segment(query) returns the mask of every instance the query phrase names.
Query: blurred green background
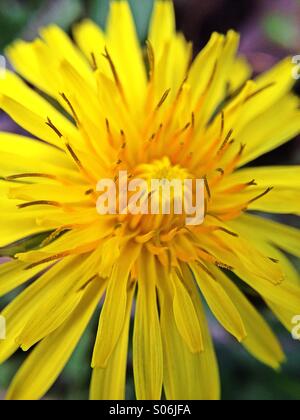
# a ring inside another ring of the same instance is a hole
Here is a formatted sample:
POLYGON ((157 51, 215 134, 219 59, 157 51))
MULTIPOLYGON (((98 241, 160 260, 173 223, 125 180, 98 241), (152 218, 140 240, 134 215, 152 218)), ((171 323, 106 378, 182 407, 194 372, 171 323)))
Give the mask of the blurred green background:
MULTIPOLYGON (((196 0, 175 0, 178 26, 195 45, 196 52, 204 45, 213 30, 225 31, 231 27, 240 31, 242 36, 241 53, 245 54, 251 63, 256 73, 265 70, 281 58, 289 54, 300 54, 300 2, 296 0, 217 0, 204 1, 196 0)), ((254 360, 219 327, 209 314, 220 364, 223 392, 223 399, 234 400, 300 400, 300 343, 293 341, 291 337, 276 321, 259 299, 257 304, 280 337, 289 360, 280 373, 274 372, 254 360)), ((74 22, 88 16, 104 27, 108 9, 109 0, 0 0, 0 53, 13 39, 20 37, 31 41, 36 35, 40 26, 55 22, 68 31, 74 22)), ((87 399, 88 389, 91 372, 89 368, 92 348, 97 326, 96 315, 75 353, 57 383, 49 393, 47 399, 87 399)), ((300 148, 298 139, 293 142, 260 159, 257 164, 300 164, 300 148)), ((152 7, 152 0, 130 0, 141 42, 146 40, 148 23, 152 7)), ((21 352, 0 367, 0 400, 4 395, 5 389, 25 356, 21 352)), ((18 131, 17 127, 4 115, 0 114, 0 130, 18 131)), ((129 360, 128 373, 128 398, 134 398, 131 360, 129 360)), ((8 303, 16 292, 0 300, 0 310, 8 303)), ((295 220, 287 217, 282 221, 294 224, 295 220)), ((300 271, 299 261, 294 261, 298 266, 300 271)))

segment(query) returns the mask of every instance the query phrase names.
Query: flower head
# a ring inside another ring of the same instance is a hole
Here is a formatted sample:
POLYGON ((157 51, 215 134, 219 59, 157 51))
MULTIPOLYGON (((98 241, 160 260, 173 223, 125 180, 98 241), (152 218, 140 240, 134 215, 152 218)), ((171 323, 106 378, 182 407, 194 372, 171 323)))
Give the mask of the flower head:
POLYGON ((112 2, 106 33, 88 19, 74 27, 74 42, 55 25, 42 29, 39 38, 30 43, 18 41, 8 49, 8 57, 22 78, 9 71, 0 83, 0 107, 35 138, 0 133, 1 169, 1 247, 14 258, 0 267, 0 295, 5 294, 35 278, 1 313, 7 321, 7 340, 0 342, 0 362, 6 360, 20 347, 26 351, 35 346, 14 379, 8 393, 9 399, 36 399, 42 397, 55 381, 74 350, 90 319, 104 297, 92 360, 93 374, 91 388, 91 399, 124 399, 130 321, 134 306, 133 365, 137 399, 160 399, 163 389, 168 399, 218 399, 220 394, 217 362, 202 303, 204 299, 219 323, 261 362, 278 370, 285 357, 276 337, 236 282, 237 276, 263 298, 283 324, 290 330, 292 317, 300 312, 299 277, 283 251, 299 257, 299 231, 249 212, 300 214, 300 167, 245 167, 249 162, 289 140, 300 132, 299 99, 291 93, 293 84, 291 60, 286 60, 255 80, 248 80, 251 72, 246 62, 237 56, 239 37, 233 30, 224 35, 214 33, 207 45, 193 60, 192 46, 176 30, 172 1, 156 0, 147 45, 140 47, 127 1, 112 2), (120 170, 143 180, 204 179, 204 223, 186 226, 184 214, 98 214, 96 207, 98 198, 97 181, 110 177, 118 186, 120 170), (17 240, 25 242, 25 252, 15 252, 17 240))

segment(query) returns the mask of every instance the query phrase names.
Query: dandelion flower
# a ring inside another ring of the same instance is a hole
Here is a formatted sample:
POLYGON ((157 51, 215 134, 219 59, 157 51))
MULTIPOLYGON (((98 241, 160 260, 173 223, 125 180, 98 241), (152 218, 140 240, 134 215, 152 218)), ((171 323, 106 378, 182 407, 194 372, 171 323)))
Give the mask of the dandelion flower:
POLYGON ((282 348, 268 325, 248 299, 237 277, 258 294, 290 331, 291 320, 300 310, 299 276, 284 252, 300 257, 300 233, 295 229, 262 217, 258 213, 300 214, 300 167, 247 167, 248 163, 286 142, 300 132, 299 99, 292 94, 293 83, 291 59, 287 59, 253 81, 248 65, 237 55, 239 36, 231 30, 225 35, 214 33, 205 48, 193 59, 192 47, 176 29, 172 2, 159 0, 155 4, 147 44, 142 48, 139 43, 129 6, 126 1, 112 2, 106 33, 88 19, 76 25, 73 32, 74 42, 55 25, 40 30, 40 37, 32 42, 16 41, 6 53, 19 75, 8 71, 0 84, 0 107, 33 137, 0 133, 1 250, 14 258, 0 266, 0 295, 22 286, 21 293, 1 312, 7 321, 7 339, 0 342, 0 361, 4 363, 19 347, 30 353, 13 380, 7 395, 7 399, 39 399, 50 389, 70 357, 94 313, 101 307, 100 320, 92 358, 91 399, 124 399, 130 323, 134 312, 133 359, 135 390, 138 399, 207 399, 219 399, 220 389, 217 362, 203 307, 204 300, 220 324, 256 358, 274 369, 279 369, 284 359, 282 348), (99 215, 96 210, 98 180, 105 178, 117 180, 120 169, 143 178, 192 178, 205 180, 205 221, 199 226, 185 226, 183 215, 99 215), (20 240, 24 245, 23 252, 13 251, 20 240))

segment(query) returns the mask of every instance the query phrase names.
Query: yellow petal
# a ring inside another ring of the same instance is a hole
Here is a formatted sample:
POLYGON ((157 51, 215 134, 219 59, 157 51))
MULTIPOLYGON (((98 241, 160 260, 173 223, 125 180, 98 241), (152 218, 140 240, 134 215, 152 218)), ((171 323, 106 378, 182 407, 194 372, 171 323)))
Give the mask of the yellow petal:
POLYGON ((285 358, 283 351, 276 337, 268 325, 250 302, 246 298, 234 283, 225 276, 220 270, 213 266, 210 266, 210 269, 214 274, 224 289, 232 299, 238 310, 243 320, 247 336, 242 345, 255 357, 262 362, 277 370, 285 358))
POLYGON ((92 367, 105 368, 119 339, 124 323, 126 312, 128 289, 129 273, 139 253, 140 247, 129 243, 121 253, 121 257, 114 267, 109 281, 105 299, 100 318, 97 336, 92 361, 92 367))
MULTIPOLYGON (((96 59, 97 66, 101 64, 103 60, 103 56, 102 55, 104 51, 106 43, 105 35, 102 31, 101 28, 92 21, 88 19, 84 19, 83 21, 73 27, 73 35, 75 40, 79 47, 83 52, 92 65, 93 63, 93 54, 96 59)), ((104 70, 101 65, 101 70, 104 71, 104 70)))
POLYGON ((251 78, 252 70, 250 65, 246 59, 246 58, 242 57, 238 57, 234 62, 233 67, 232 65, 231 73, 229 77, 229 81, 230 85, 229 89, 229 93, 233 93, 237 91, 242 87, 245 82, 251 78))
POLYGON ((174 10, 173 2, 169 0, 157 0, 154 4, 154 8, 149 31, 149 38, 156 54, 158 59, 163 51, 165 45, 176 33, 175 11, 174 10))
POLYGON ((1 108, 14 119, 16 123, 40 139, 45 141, 59 148, 62 148, 62 143, 58 136, 51 128, 46 125, 47 117, 43 118, 32 111, 15 100, 7 96, 2 95, 0 98, 0 108, 1 108))
POLYGON ((114 237, 105 241, 103 245, 102 252, 102 257, 99 269, 99 273, 101 277, 105 278, 110 276, 111 274, 112 268, 113 266, 119 258, 120 256, 120 238, 116 237, 114 237))
POLYGON ((241 169, 226 177, 220 186, 221 191, 222 190, 239 183, 246 183, 254 179, 260 188, 266 188, 271 186, 281 188, 291 188, 300 189, 300 166, 296 165, 291 166, 279 166, 257 167, 241 169))
MULTIPOLYGON (((50 79, 49 75, 47 76, 48 66, 41 66, 39 60, 37 53, 37 46, 45 48, 41 41, 39 42, 26 42, 19 40, 17 40, 6 49, 6 54, 17 72, 30 82, 45 92, 55 97, 59 94, 55 90, 53 81, 49 83, 50 79)), ((51 71, 52 69, 53 59, 49 53, 50 48, 47 48, 48 60, 48 64, 51 65, 51 71)), ((54 82, 56 82, 54 74, 53 76, 54 82)))
POLYGON ((215 72, 212 76, 213 78, 207 92, 207 96, 203 104, 203 108, 201 110, 201 121, 207 123, 211 118, 216 110, 218 105, 226 98, 226 85, 235 60, 239 44, 239 35, 233 31, 229 31, 226 36, 222 46, 222 48, 216 62, 216 68, 215 72))
MULTIPOLYGON (((299 230, 270 221, 270 225, 268 226, 269 220, 248 215, 246 215, 230 223, 237 231, 242 232, 248 236, 248 239, 257 244, 260 250, 270 257, 277 260, 279 265, 281 266, 286 277, 284 282, 287 282, 293 286, 299 288, 300 284, 300 276, 289 260, 275 245, 284 249, 284 241, 289 241, 290 234, 295 237, 295 243, 294 252, 298 253, 298 244, 300 239, 299 230), (279 235, 275 229, 276 225, 284 231, 279 235), (275 239, 274 246, 272 241, 273 237, 275 239), (283 240, 283 246, 281 246, 281 240, 283 240)), ((265 300, 271 309, 280 321, 287 329, 290 333, 293 326, 291 321, 296 314, 295 311, 290 310, 271 301, 265 295, 265 300)))
POLYGON ((269 283, 261 283, 256 275, 248 272, 242 268, 238 268, 236 271, 237 275, 245 281, 249 285, 261 295, 266 299, 271 302, 276 304, 295 314, 298 314, 300 306, 300 287, 290 284, 286 281, 284 281, 280 284, 276 285, 269 283))
MULTIPOLYGON (((12 162, 9 161, 12 172, 10 175, 27 172, 32 172, 33 161, 37 171, 49 171, 49 168, 55 169, 55 174, 65 173, 63 171, 69 172, 73 171, 75 176, 75 167, 73 163, 64 152, 50 146, 34 139, 19 135, 4 132, 0 132, 0 146, 1 156, 3 152, 11 156, 15 156, 12 162), (42 155, 44 160, 39 159, 42 155)), ((5 162, 1 162, 1 168, 4 163, 5 162)))
POLYGON ((112 58, 115 64, 126 93, 126 99, 133 105, 137 103, 141 103, 141 99, 146 90, 146 72, 141 49, 139 43, 133 18, 128 1, 120 0, 111 2, 111 7, 108 19, 107 28, 108 51, 112 54, 112 58))
POLYGON ((82 206, 87 205, 91 205, 90 199, 86 196, 87 186, 68 186, 67 191, 60 186, 49 184, 42 183, 44 184, 34 184, 24 185, 16 187, 10 189, 8 196, 11 199, 16 199, 24 201, 36 201, 40 200, 45 201, 53 201, 67 204, 76 203, 82 206))
MULTIPOLYGON (((264 256, 248 241, 242 240, 242 238, 233 238, 228 235, 225 241, 231 245, 230 248, 223 246, 217 246, 216 242, 209 246, 205 246, 218 260, 227 265, 233 267, 235 273, 245 282, 263 297, 291 311, 298 312, 300 307, 300 287, 291 284, 285 280, 283 271, 279 264, 271 260, 268 256, 264 256)), ((208 237, 202 237, 201 242, 208 243, 208 237)))
POLYGON ((127 304, 124 326, 119 339, 106 367, 107 368, 94 368, 92 376, 90 391, 90 400, 120 400, 125 399, 126 371, 127 365, 128 341, 130 321, 132 307, 132 303, 135 287, 132 287, 131 291, 128 293, 127 304))
POLYGON ((298 229, 264 218, 248 214, 245 214, 235 221, 230 223, 231 227, 235 225, 239 228, 243 228, 250 227, 253 233, 257 236, 285 251, 300 258, 300 251, 299 247, 300 241, 300 233, 298 229))
POLYGON ((8 293, 24 283, 31 279, 46 267, 36 267, 29 270, 25 270, 28 264, 18 261, 14 260, 9 262, 0 264, 0 297, 8 293))
POLYGON ((252 186, 231 198, 231 206, 237 204, 242 205, 254 197, 257 197, 265 192, 267 188, 274 188, 268 194, 253 202, 248 206, 249 210, 256 210, 275 213, 300 213, 300 166, 282 166, 268 167, 248 168, 240 170, 225 178, 218 188, 220 192, 221 196, 217 199, 222 208, 221 200, 222 202, 227 190, 236 185, 245 184, 249 183, 251 180, 255 180, 257 186, 252 186))
MULTIPOLYGON (((252 96, 248 97, 244 113, 238 120, 234 130, 239 132, 241 128, 246 126, 251 121, 268 110, 275 104, 291 91, 294 81, 291 76, 292 66, 291 58, 289 58, 284 60, 276 66, 273 67, 270 71, 263 74, 256 79, 255 82, 256 89, 252 96)), ((251 141, 255 141, 255 139, 251 139, 251 141)))
POLYGON ((164 389, 168 400, 216 400, 220 398, 220 385, 218 367, 216 358, 203 307, 200 298, 190 271, 187 266, 183 265, 182 268, 185 283, 191 294, 191 298, 201 325, 201 330, 203 335, 204 351, 200 353, 191 353, 178 331, 172 309, 172 292, 169 286, 169 281, 168 274, 159 264, 157 267, 158 274, 159 298, 161 314, 161 323, 164 357, 164 389))
POLYGON ((40 398, 48 391, 59 375, 72 354, 99 302, 103 293, 103 283, 95 278, 92 283, 87 286, 85 293, 80 303, 67 321, 62 326, 47 337, 36 347, 21 367, 13 380, 7 394, 6 399, 11 400, 35 400, 40 398))
POLYGON ((135 316, 133 339, 133 369, 136 395, 138 400, 159 400, 161 397, 163 377, 163 359, 161 335, 157 305, 156 286, 156 275, 154 256, 147 255, 145 250, 139 261, 139 268, 138 291, 135 316))
POLYGON ((193 303, 189 294, 184 285, 178 276, 174 271, 171 275, 172 280, 174 289, 174 295, 173 306, 175 321, 180 334, 188 346, 191 352, 195 353, 203 351, 203 344, 202 335, 199 323, 195 309, 193 303))
MULTIPOLYGON (((6 318, 7 326, 7 336, 6 340, 0 342, 0 362, 2 362, 15 352, 18 346, 18 338, 22 332, 25 332, 26 325, 32 320, 39 319, 41 324, 38 329, 42 328, 43 323, 47 324, 47 320, 48 312, 56 306, 63 303, 64 293, 70 290, 74 293, 84 286, 97 272, 97 262, 99 258, 99 254, 95 253, 88 257, 72 257, 66 258, 51 268, 37 280, 29 286, 3 310, 1 314, 6 318)), ((41 265, 40 269, 46 268, 41 265)), ((29 342, 31 337, 27 336, 29 342)), ((35 328, 32 333, 35 334, 35 328)), ((32 336, 33 342, 35 336, 32 336)))
POLYGON ((33 113, 42 118, 44 125, 48 117, 52 120, 60 131, 65 134, 66 137, 79 141, 78 132, 74 124, 73 124, 64 116, 59 112, 46 100, 40 95, 26 85, 18 76, 11 72, 7 71, 4 79, 0 80, 0 97, 3 95, 8 97, 12 100, 27 108, 33 113))
MULTIPOLYGON (((17 205, 20 204, 20 201, 10 200, 0 200, 1 205, 0 218, 0 231, 1 229, 0 247, 4 247, 12 244, 17 241, 45 232, 49 232, 49 229, 42 226, 37 226, 36 219, 38 215, 37 211, 22 211, 21 209, 17 209, 17 205)), ((46 215, 49 209, 44 209, 46 215)))
POLYGON ((213 33, 209 41, 206 46, 202 49, 193 62, 189 73, 188 82, 193 89, 191 93, 192 97, 192 106, 194 107, 199 99, 199 96, 203 94, 209 85, 210 80, 214 71, 217 59, 224 41, 224 36, 217 33, 213 33), (199 74, 203 74, 203 77, 199 78, 199 74))
POLYGON ((73 43, 66 33, 57 26, 55 25, 51 25, 41 29, 40 33, 42 37, 53 52, 61 59, 67 59, 72 65, 75 68, 80 72, 87 81, 92 81, 92 70, 88 63, 80 52, 73 43))
POLYGON ((72 313, 82 298, 83 292, 82 288, 76 292, 65 289, 63 298, 60 301, 57 296, 54 302, 52 300, 47 302, 47 307, 44 306, 44 311, 37 314, 28 321, 17 340, 22 350, 27 351, 33 346, 45 337, 49 335, 64 323, 72 313))
POLYGON ((49 244, 42 247, 36 250, 16 254, 16 257, 21 261, 33 264, 36 264, 53 257, 55 261, 60 257, 72 254, 83 254, 87 252, 92 251, 96 248, 100 241, 112 231, 112 227, 105 226, 98 220, 93 226, 89 225, 73 229, 69 231, 49 244))
POLYGON ((240 131, 236 137, 237 145, 243 144, 247 145, 239 163, 240 167, 262 155, 276 148, 285 143, 297 135, 300 131, 300 122, 299 99, 291 95, 286 95, 272 106, 267 109, 250 122, 240 131))
MULTIPOLYGON (((268 71, 260 75, 256 78, 256 82, 261 89, 271 83, 275 84, 269 89, 271 90, 266 90, 262 96, 260 96, 261 102, 265 108, 265 109, 269 108, 271 104, 275 102, 282 97, 287 93, 290 92, 295 82, 291 75, 293 68, 292 57, 287 57, 276 65, 274 66, 268 71)), ((256 111, 258 113, 262 110, 261 109, 256 111)))
POLYGON ((236 337, 239 342, 243 341, 247 335, 243 321, 238 310, 231 299, 217 279, 212 278, 205 270, 201 270, 196 264, 192 264, 192 269, 198 284, 210 308, 216 317, 226 330, 236 337))
MULTIPOLYGON (((284 274, 280 266, 270 259, 269 256, 260 251, 255 242, 251 243, 247 238, 244 234, 238 235, 239 231, 232 230, 238 236, 227 235, 224 238, 224 232, 220 231, 216 232, 216 242, 221 241, 223 252, 221 251, 218 258, 222 261, 235 269, 236 267, 241 267, 260 278, 260 284, 270 283, 276 285, 280 284, 284 279, 284 274), (230 262, 226 261, 228 257, 230 262)), ((221 225, 226 229, 227 225, 221 225)), ((207 238, 203 239, 205 240, 212 241, 207 238)))

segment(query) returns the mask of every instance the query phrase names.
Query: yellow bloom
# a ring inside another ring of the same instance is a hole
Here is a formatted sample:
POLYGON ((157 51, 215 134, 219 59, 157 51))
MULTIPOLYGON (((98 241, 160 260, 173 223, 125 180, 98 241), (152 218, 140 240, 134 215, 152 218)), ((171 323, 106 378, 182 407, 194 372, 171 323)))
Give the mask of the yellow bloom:
POLYGON ((221 325, 259 360, 277 370, 285 358, 279 343, 268 325, 228 274, 232 271, 260 295, 290 331, 292 317, 300 313, 299 275, 282 251, 300 257, 300 231, 248 213, 250 209, 262 212, 300 214, 300 167, 241 168, 252 160, 284 143, 300 132, 299 100, 290 92, 293 84, 291 59, 287 59, 259 78, 249 81, 250 71, 245 62, 237 56, 239 37, 233 30, 224 35, 214 33, 207 45, 193 61, 191 45, 176 31, 173 6, 170 1, 157 0, 155 4, 147 46, 141 50, 127 1, 112 2, 106 34, 88 19, 74 28, 76 45, 56 25, 41 29, 41 37, 30 43, 18 41, 6 51, 18 73, 42 93, 32 89, 16 74, 7 71, 5 79, 0 81, 0 107, 38 140, 6 133, 0 133, 1 248, 28 237, 40 238, 41 233, 48 237, 33 249, 14 255, 14 260, 0 266, 0 295, 4 295, 39 274, 1 313, 7 320, 7 339, 0 342, 0 362, 6 361, 20 346, 25 351, 35 346, 11 384, 7 399, 39 399, 49 390, 71 355, 90 319, 105 294, 92 361, 93 373, 91 388, 91 399, 124 399, 129 329, 134 299, 133 367, 137 399, 160 399, 163 388, 167 399, 219 399, 220 390, 217 363, 202 304, 203 297, 221 325), (99 215, 96 210, 98 180, 104 178, 116 179, 120 169, 149 178, 159 175, 167 178, 176 173, 181 179, 187 174, 205 181, 206 218, 201 226, 185 226, 179 215, 99 215))

